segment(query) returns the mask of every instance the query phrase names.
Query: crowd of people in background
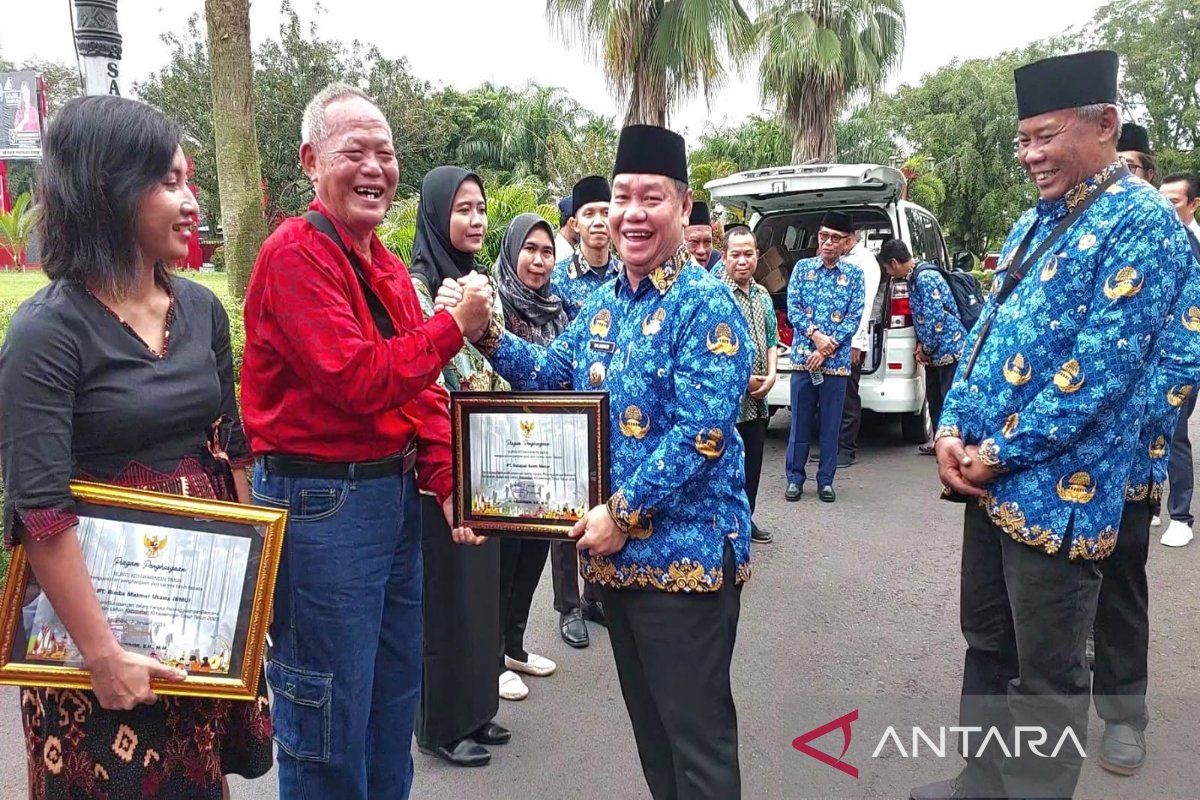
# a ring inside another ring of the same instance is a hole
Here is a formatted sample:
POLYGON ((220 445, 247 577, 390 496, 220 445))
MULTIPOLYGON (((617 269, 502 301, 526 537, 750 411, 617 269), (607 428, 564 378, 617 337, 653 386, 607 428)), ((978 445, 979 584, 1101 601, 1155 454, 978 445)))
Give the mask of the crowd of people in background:
MULTIPOLYGON (((590 623, 606 626, 645 778, 655 799, 740 797, 741 778, 730 669, 751 545, 773 541, 753 520, 762 475, 783 477, 786 501, 803 497, 816 432, 816 497, 834 503, 836 470, 855 464, 869 316, 884 277, 907 284, 935 438, 921 450, 935 456, 946 499, 966 501, 963 535, 964 724, 1076 726, 1091 691, 1106 725, 1101 764, 1130 775, 1145 761, 1147 616, 1146 541, 1166 477, 1173 487, 1162 544, 1182 547, 1192 539, 1190 417, 1200 370, 1199 178, 1187 173, 1158 178, 1144 130, 1118 124, 1114 53, 1085 53, 1042 61, 1018 71, 1019 155, 1042 198, 1013 228, 986 306, 942 266, 919 262, 900 238, 870 250, 845 209, 820 219, 816 255, 793 265, 785 307, 795 340, 783 348, 772 298, 758 282, 759 243, 750 227, 725 224, 691 194, 684 140, 665 128, 633 124, 622 131, 611 176, 585 175, 559 204, 559 224, 525 213, 508 223, 495 264, 478 261, 489 226, 485 181, 462 167, 439 166, 423 178, 411 264, 404 265, 374 234, 394 198, 399 173, 387 120, 363 91, 338 83, 320 92, 305 110, 298 154, 316 194, 307 214, 283 222, 262 246, 248 287, 239 413, 225 312, 209 291, 162 268, 186 251, 195 204, 185 180, 180 130, 161 113, 134 101, 95 97, 68 102, 48 127, 41 223, 50 285, 21 307, 0 355, 0 453, 7 482, 4 534, 25 544, 30 563, 92 671, 93 692, 22 691, 32 797, 223 798, 227 773, 256 778, 269 770, 276 741, 280 797, 407 798, 415 776, 409 745, 458 767, 484 766, 515 734, 495 721, 501 700, 523 700, 560 666, 525 646, 532 602, 548 561, 563 642, 586 649, 590 623), (154 697, 149 680, 184 680, 183 672, 120 649, 87 582, 68 483, 76 476, 159 491, 288 509, 265 675, 257 703, 154 697), (612 409, 612 496, 580 518, 567 542, 485 537, 454 524, 448 392, 607 391, 612 409), (790 428, 783 470, 762 466, 780 353, 790 354, 790 428), (1082 659, 1094 626, 1095 686, 1082 659), (1145 419, 1132 449, 1119 425, 1145 419), (1035 701, 1058 694, 1069 700, 1050 708, 1035 701)), ((972 756, 960 777, 913 790, 913 798, 1072 796, 1081 766, 1068 758, 1041 765, 972 756)))

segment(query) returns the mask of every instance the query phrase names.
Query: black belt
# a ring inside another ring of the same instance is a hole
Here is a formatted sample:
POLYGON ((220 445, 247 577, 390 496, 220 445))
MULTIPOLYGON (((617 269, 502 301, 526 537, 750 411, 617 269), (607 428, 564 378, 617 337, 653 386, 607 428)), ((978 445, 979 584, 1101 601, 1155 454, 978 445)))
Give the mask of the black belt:
POLYGON ((417 457, 416 445, 410 445, 405 451, 399 454, 378 460, 354 462, 324 462, 277 454, 265 454, 260 460, 266 471, 286 477, 343 480, 369 479, 409 473, 415 466, 417 457))

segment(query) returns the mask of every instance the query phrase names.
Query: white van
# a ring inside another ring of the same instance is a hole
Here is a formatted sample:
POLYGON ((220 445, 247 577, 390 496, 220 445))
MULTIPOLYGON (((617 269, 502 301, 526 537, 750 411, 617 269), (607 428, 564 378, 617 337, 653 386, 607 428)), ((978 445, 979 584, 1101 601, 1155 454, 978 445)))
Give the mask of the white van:
MULTIPOLYGON (((895 168, 876 165, 815 164, 750 170, 705 184, 712 201, 737 210, 756 235, 761 254, 778 247, 784 255, 784 276, 788 278, 796 261, 816 255, 816 233, 822 215, 832 208, 849 214, 868 248, 875 253, 887 239, 900 238, 909 246, 916 259, 951 267, 939 223, 929 211, 904 199, 905 177, 895 168)), ((915 361, 916 337, 908 299, 907 284, 882 274, 877 295, 867 301, 871 347, 864 360, 860 389, 863 408, 898 418, 903 439, 916 443, 927 441, 931 428, 925 396, 924 371, 915 361)), ((793 333, 786 319, 786 289, 772 293, 780 328, 779 380, 767 398, 772 410, 790 407, 791 362, 788 354, 793 333)))

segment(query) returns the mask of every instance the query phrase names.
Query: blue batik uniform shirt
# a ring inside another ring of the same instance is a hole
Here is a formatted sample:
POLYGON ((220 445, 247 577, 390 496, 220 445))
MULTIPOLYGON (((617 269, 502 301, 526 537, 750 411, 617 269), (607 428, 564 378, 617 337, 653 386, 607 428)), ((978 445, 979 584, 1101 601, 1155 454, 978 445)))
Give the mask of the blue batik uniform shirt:
POLYGON ((1160 504, 1166 480, 1170 446, 1183 405, 1194 391, 1200 376, 1200 245, 1193 240, 1193 258, 1181 293, 1159 339, 1157 361, 1150 375, 1139 444, 1135 451, 1129 475, 1126 496, 1128 502, 1141 502, 1148 498, 1156 505, 1160 504))
POLYGON ((1033 230, 1028 252, 1032 253, 1070 211, 1094 192, 1119 166, 1114 163, 1055 202, 1041 201, 1019 219, 1004 245, 991 296, 966 342, 963 354, 971 354, 988 317, 996 318, 970 373, 961 365, 945 401, 937 437, 956 436, 979 447, 979 460, 999 471, 980 503, 995 524, 1015 539, 1052 554, 1067 546, 1070 558, 1099 559, 1110 555, 1115 546, 1132 459, 1137 446, 1148 393, 1147 381, 1166 316, 1174 307, 1190 258, 1190 249, 1171 207, 1160 194, 1142 180, 1126 176, 1111 185, 1027 271, 1006 302, 998 307, 995 297, 1021 241, 1033 230))
POLYGON ((788 319, 795 332, 791 355, 792 370, 807 370, 803 363, 815 349, 810 338, 816 330, 833 338, 838 346, 836 352, 825 361, 819 371, 827 375, 846 376, 851 374, 851 340, 858 328, 864 308, 865 285, 861 269, 841 258, 830 268, 819 258, 809 258, 796 262, 789 280, 787 295, 788 319))
POLYGON ((967 333, 958 315, 956 302, 946 280, 935 267, 919 264, 907 281, 909 289, 909 299, 918 340, 934 366, 945 366, 955 363, 961 356, 967 333))
POLYGON ((609 392, 611 420, 611 515, 630 536, 622 550, 608 557, 581 555, 581 571, 586 579, 612 588, 639 587, 670 591, 715 591, 722 585, 724 546, 729 541, 736 555, 738 583, 749 577, 750 513, 745 491, 743 443, 735 428, 741 397, 748 382, 752 357, 751 338, 742 314, 727 287, 715 280, 682 249, 632 289, 624 273, 589 298, 578 318, 546 349, 492 327, 479 344, 497 370, 519 390, 571 389, 609 392))
POLYGON ((620 270, 621 263, 617 257, 611 254, 607 265, 600 267, 593 267, 587 263, 578 245, 572 255, 557 262, 552 272, 550 287, 550 292, 561 298, 570 320, 575 318, 587 300, 595 290, 616 276, 620 270))

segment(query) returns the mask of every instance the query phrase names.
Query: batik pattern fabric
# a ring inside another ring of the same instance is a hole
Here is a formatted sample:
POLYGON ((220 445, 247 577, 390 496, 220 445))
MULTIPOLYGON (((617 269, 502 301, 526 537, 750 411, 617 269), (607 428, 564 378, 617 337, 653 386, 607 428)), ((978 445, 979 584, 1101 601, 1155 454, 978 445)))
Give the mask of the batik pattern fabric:
MULTIPOLYGON (((744 291, 725 273, 720 279, 730 290, 750 330, 754 353, 751 369, 751 375, 765 375, 767 371, 767 353, 778 345, 778 323, 770 295, 762 285, 751 280, 748 292, 744 291)), ((770 417, 767 399, 753 398, 748 391, 743 393, 737 423, 770 417)))
POLYGON ((731 542, 737 558, 739 583, 749 578, 750 510, 744 491, 744 445, 735 427, 741 396, 749 378, 752 355, 748 328, 730 293, 681 249, 633 289, 624 273, 590 298, 575 321, 547 348, 533 345, 493 326, 480 344, 499 371, 521 390, 569 389, 608 392, 610 404, 612 493, 608 511, 630 537, 622 550, 608 557, 581 555, 581 570, 585 579, 613 588, 635 587, 674 592, 711 592, 721 588, 724 542, 731 542))
POLYGON ((1002 250, 993 291, 965 344, 964 353, 972 353, 988 319, 994 320, 970 371, 962 364, 945 401, 937 437, 956 436, 979 447, 978 458, 998 473, 980 502, 993 521, 1016 540, 1053 554, 1068 546, 1069 558, 1102 559, 1114 550, 1131 466, 1147 404, 1149 370, 1166 317, 1173 309, 1190 260, 1188 243, 1170 205, 1151 187, 1139 179, 1124 176, 1107 188, 1027 271, 1003 305, 995 301, 1019 245, 1032 230, 1028 252, 1032 254, 1066 215, 1099 189, 1118 167, 1114 163, 1055 202, 1042 201, 1019 219, 1002 250))
POLYGON ((864 277, 858 267, 844 260, 838 261, 830 268, 819 258, 800 260, 795 264, 789 282, 787 294, 788 319, 795 332, 791 358, 794 370, 807 370, 803 362, 816 350, 811 338, 814 333, 819 332, 834 339, 837 349, 818 370, 828 375, 847 376, 851 374, 851 340, 859 325, 864 307, 864 277))
POLYGON ((1193 247, 1193 257, 1183 288, 1158 342, 1156 363, 1151 373, 1139 444, 1134 453, 1126 490, 1126 501, 1139 502, 1149 499, 1157 505, 1161 502, 1166 481, 1170 444, 1183 406, 1200 381, 1200 256, 1193 247))
POLYGON ((910 303, 918 340, 934 366, 945 366, 955 363, 961 356, 966 336, 966 330, 958 316, 957 305, 947 281, 933 266, 923 264, 918 266, 908 281, 910 303))
MULTIPOLYGON (((496 373, 486 357, 472 344, 465 343, 459 353, 454 356, 442 371, 442 382, 448 391, 508 391, 509 387, 506 381, 496 373)), ((429 288, 422 280, 414 280, 413 284, 425 319, 429 319, 434 313, 433 301, 429 288)), ((492 319, 500 326, 504 326, 504 313, 498 288, 494 288, 492 319)), ((492 279, 492 269, 483 265, 477 265, 476 270, 492 279)))
POLYGON ((578 245, 572 255, 557 262, 552 272, 550 291, 562 298, 569 319, 574 320, 588 299, 598 288, 614 278, 621 271, 621 261, 613 254, 605 267, 596 268, 588 264, 578 245))

